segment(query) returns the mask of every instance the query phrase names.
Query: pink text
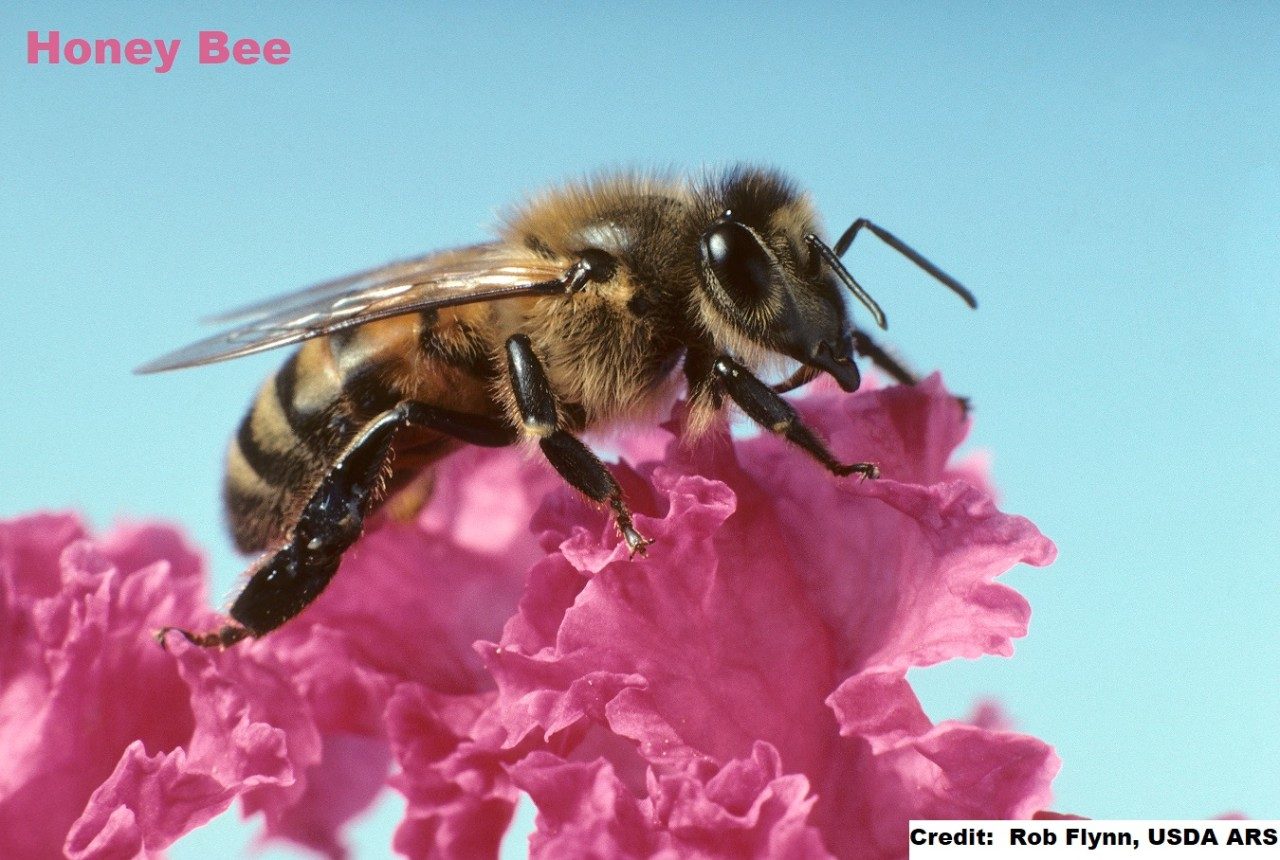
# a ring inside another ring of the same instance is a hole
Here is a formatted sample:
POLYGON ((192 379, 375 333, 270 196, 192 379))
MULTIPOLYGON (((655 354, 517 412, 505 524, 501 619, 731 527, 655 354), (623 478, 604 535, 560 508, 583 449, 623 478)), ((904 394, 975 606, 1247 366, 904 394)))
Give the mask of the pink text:
POLYGON ((290 59, 290 46, 286 40, 277 38, 268 40, 260 46, 258 42, 250 38, 241 38, 228 47, 230 38, 225 31, 202 31, 199 36, 199 63, 204 64, 218 64, 225 63, 232 58, 240 65, 253 65, 261 59, 270 65, 282 65, 290 59))
MULTIPOLYGON (((181 43, 181 39, 163 40, 102 38, 98 39, 71 38, 64 41, 59 30, 31 31, 27 33, 27 64, 56 64, 63 62, 76 66, 92 63, 97 65, 126 63, 137 66, 151 65, 157 73, 167 73, 174 67, 181 43)), ((198 38, 200 65, 223 64, 233 61, 240 65, 254 65, 260 61, 270 65, 283 65, 290 60, 291 47, 285 39, 273 38, 261 43, 251 38, 232 39, 224 30, 200 31, 198 38)))
POLYGON ((172 68, 180 45, 180 39, 162 40, 131 39, 123 42, 114 38, 88 40, 81 38, 73 38, 62 43, 60 30, 50 30, 43 38, 39 31, 27 31, 27 63, 32 64, 43 62, 56 64, 63 60, 72 65, 81 65, 91 62, 95 64, 119 64, 123 61, 133 65, 150 65, 155 61, 155 72, 166 73, 172 68))

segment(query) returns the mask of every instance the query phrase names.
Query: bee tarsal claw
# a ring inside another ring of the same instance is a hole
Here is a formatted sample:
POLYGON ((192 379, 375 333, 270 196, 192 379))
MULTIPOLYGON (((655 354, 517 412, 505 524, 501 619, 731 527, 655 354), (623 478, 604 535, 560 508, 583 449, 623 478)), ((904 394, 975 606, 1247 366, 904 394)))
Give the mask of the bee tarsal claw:
POLYGON ((252 635, 250 631, 238 625, 228 624, 216 630, 203 633, 196 633, 177 627, 162 627, 154 633, 154 637, 161 647, 167 649, 166 637, 169 632, 177 632, 189 642, 199 647, 225 649, 252 635))
POLYGON ((647 555, 647 547, 655 542, 653 539, 646 538, 632 527, 627 527, 623 529, 623 537, 629 549, 631 559, 638 555, 644 556, 647 555))
POLYGON ((853 474, 858 474, 861 478, 874 480, 879 478, 881 474, 878 466, 874 463, 861 462, 840 466, 836 473, 841 476, 847 476, 853 474))

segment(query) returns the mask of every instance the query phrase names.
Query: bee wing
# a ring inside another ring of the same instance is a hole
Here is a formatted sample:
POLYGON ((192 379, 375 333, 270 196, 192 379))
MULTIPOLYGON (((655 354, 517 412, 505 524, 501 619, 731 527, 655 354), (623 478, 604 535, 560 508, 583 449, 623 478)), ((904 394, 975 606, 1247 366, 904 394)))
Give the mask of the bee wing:
POLYGON ((419 277, 433 266, 443 264, 445 256, 489 255, 498 252, 499 246, 495 244, 481 244, 446 252, 437 252, 419 257, 401 260, 316 284, 306 288, 275 296, 208 317, 202 321, 207 324, 223 325, 254 320, 270 314, 282 313, 287 308, 296 308, 326 299, 341 297, 345 294, 392 284, 399 279, 419 277))
POLYGON ((519 256, 503 245, 481 245, 398 262, 324 283, 246 307, 217 318, 221 321, 240 321, 237 326, 146 363, 135 372, 151 373, 208 364, 281 347, 381 319, 429 309, 523 295, 551 295, 564 290, 568 274, 566 265, 519 256))

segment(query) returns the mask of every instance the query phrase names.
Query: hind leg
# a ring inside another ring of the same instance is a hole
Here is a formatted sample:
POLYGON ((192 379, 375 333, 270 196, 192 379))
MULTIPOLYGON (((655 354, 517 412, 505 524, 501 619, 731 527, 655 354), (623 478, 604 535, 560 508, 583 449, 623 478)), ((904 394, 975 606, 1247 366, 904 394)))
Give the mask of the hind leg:
POLYGON ((515 429, 493 419, 452 411, 408 400, 372 419, 347 447, 324 476, 303 509, 283 546, 261 558, 255 565, 244 588, 230 607, 231 622, 214 631, 194 633, 176 628, 164 628, 156 634, 162 645, 167 632, 175 629, 193 643, 205 647, 226 647, 248 637, 264 635, 296 616, 322 592, 338 569, 343 554, 359 537, 372 505, 397 432, 406 426, 419 426, 452 436, 468 443, 494 448, 511 444, 518 438, 515 429))

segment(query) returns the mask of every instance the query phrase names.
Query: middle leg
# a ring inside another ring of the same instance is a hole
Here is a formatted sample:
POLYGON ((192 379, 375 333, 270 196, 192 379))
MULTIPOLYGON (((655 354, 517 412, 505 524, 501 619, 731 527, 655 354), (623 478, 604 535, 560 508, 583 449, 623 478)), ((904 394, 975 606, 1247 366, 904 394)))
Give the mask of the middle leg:
POLYGON ((510 337, 506 343, 509 375, 524 429, 538 440, 541 448, 550 463, 565 480, 593 501, 609 504, 618 527, 632 555, 645 552, 645 547, 653 541, 642 536, 634 527, 631 514, 623 499, 619 485, 602 462, 581 441, 561 427, 555 398, 543 367, 526 335, 517 334, 510 337))

